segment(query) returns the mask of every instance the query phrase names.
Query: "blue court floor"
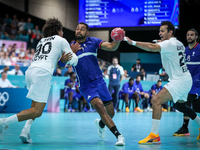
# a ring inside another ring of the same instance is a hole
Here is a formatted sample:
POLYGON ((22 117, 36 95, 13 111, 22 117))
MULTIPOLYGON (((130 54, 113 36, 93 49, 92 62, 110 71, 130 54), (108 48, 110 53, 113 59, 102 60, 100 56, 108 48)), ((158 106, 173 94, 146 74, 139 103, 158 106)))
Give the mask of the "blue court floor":
MULTIPOLYGON (((23 126, 25 122, 16 123, 9 126, 9 127, 4 133, 4 142, 0 143, 0 149, 36 150, 46 150, 44 149, 53 150, 120 150, 149 150, 153 149, 158 150, 169 150, 167 149, 176 150, 183 150, 188 149, 195 150, 200 149, 200 142, 197 141, 196 138, 198 134, 197 126, 192 120, 189 124, 190 137, 173 137, 172 135, 182 124, 182 113, 172 112, 167 112, 163 113, 159 131, 161 139, 161 145, 139 145, 138 141, 146 137, 150 133, 151 127, 151 118, 152 114, 151 112, 145 113, 134 113, 132 112, 128 113, 120 112, 115 115, 114 120, 120 132, 122 133, 126 140, 126 146, 122 147, 116 147, 115 145, 116 139, 112 133, 107 128, 105 140, 103 140, 98 137, 97 129, 93 121, 100 116, 96 113, 44 113, 41 118, 35 120, 31 129, 31 137, 33 141, 33 144, 22 144, 19 138, 19 135, 23 126)), ((2 114, 1 112, 0 117, 7 117, 13 114, 2 114)))

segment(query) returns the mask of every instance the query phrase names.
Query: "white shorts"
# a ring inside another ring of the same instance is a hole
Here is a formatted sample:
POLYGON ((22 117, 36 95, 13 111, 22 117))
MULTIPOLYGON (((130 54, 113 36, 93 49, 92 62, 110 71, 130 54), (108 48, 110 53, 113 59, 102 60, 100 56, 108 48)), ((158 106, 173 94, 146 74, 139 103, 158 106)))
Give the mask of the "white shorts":
POLYGON ((169 92, 171 95, 173 99, 174 104, 175 103, 179 100, 187 101, 188 94, 192 86, 192 80, 191 76, 186 76, 188 77, 181 77, 177 80, 172 80, 164 86, 169 92))
POLYGON ((27 84, 27 88, 29 91, 26 97, 33 100, 34 101, 42 103, 47 103, 48 98, 50 89, 51 87, 51 81, 52 77, 51 73, 46 70, 43 69, 38 67, 31 67, 30 69, 29 67, 25 73, 25 79, 27 84))

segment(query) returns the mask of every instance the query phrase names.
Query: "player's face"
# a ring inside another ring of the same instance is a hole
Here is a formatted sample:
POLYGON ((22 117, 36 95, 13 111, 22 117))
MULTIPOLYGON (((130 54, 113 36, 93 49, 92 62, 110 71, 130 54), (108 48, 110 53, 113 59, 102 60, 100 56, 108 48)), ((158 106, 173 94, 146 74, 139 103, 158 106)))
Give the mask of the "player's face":
POLYGON ((132 87, 134 81, 132 79, 131 81, 130 79, 129 83, 132 87))
POLYGON ((58 31, 59 36, 63 37, 63 31, 61 30, 62 31, 58 31))
POLYGON ((187 43, 190 44, 191 44, 195 42, 197 38, 195 32, 193 31, 188 31, 186 36, 187 40, 187 43))
POLYGON ((165 25, 162 25, 164 26, 161 26, 159 31, 159 35, 161 39, 161 41, 167 40, 171 37, 172 31, 169 31, 169 33, 167 27, 169 26, 165 25))
POLYGON ((85 25, 83 24, 79 24, 76 29, 75 35, 76 39, 80 40, 85 38, 88 34, 88 32, 85 25))
POLYGON ((114 64, 112 65, 117 65, 118 64, 118 60, 117 59, 113 59, 112 63, 114 64))
POLYGON ((140 82, 141 81, 141 77, 139 75, 136 79, 137 82, 140 82))
POLYGON ((160 87, 162 84, 162 82, 157 82, 157 86, 160 87))

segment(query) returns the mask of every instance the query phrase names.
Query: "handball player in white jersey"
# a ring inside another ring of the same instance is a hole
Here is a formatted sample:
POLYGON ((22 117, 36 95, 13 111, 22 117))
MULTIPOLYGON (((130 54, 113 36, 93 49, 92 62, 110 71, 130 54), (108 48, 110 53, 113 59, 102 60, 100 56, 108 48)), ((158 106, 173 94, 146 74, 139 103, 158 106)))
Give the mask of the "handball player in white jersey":
MULTIPOLYGON (((41 39, 36 48, 36 52, 32 62, 25 74, 25 78, 27 85, 28 91, 27 98, 32 99, 32 104, 30 109, 24 110, 19 113, 9 117, 5 118, 0 118, 0 140, 3 141, 3 130, 7 128, 9 124, 13 123, 27 120, 25 125, 20 135, 20 139, 25 143, 32 143, 30 136, 30 128, 32 123, 34 119, 40 117, 47 102, 48 97, 51 86, 51 81, 53 72, 57 65, 61 69, 65 67, 66 63, 74 66, 78 63, 78 59, 76 55, 72 51, 69 44, 63 37, 62 25, 60 21, 54 18, 49 18, 43 28, 43 34, 44 38, 41 39)), ((78 44, 76 48, 79 49, 78 44)))
POLYGON ((172 23, 168 21, 161 22, 161 25, 159 31, 159 35, 161 39, 161 43, 153 43, 133 41, 126 37, 124 39, 128 44, 133 45, 144 50, 154 52, 160 52, 161 56, 162 63, 171 81, 164 86, 164 87, 157 95, 153 96, 152 101, 153 109, 152 128, 150 134, 144 139, 138 142, 141 144, 161 144, 159 133, 158 135, 160 121, 162 112, 162 108, 161 105, 168 101, 172 100, 176 104, 176 108, 181 112, 186 113, 191 119, 195 121, 200 129, 200 119, 194 111, 184 103, 187 101, 187 97, 192 85, 192 79, 185 62, 185 48, 183 44, 178 40, 174 37, 175 29, 172 23))

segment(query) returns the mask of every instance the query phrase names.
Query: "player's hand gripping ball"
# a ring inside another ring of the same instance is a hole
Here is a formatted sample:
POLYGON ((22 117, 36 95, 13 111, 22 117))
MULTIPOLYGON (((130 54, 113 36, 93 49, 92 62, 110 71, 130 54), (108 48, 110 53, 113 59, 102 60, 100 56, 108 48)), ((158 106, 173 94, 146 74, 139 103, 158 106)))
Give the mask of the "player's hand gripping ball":
POLYGON ((123 40, 125 35, 124 30, 123 30, 120 28, 114 28, 111 32, 111 36, 112 40, 119 42, 123 40))

